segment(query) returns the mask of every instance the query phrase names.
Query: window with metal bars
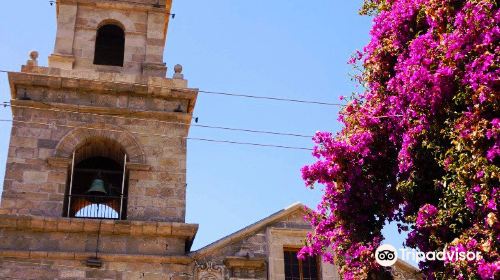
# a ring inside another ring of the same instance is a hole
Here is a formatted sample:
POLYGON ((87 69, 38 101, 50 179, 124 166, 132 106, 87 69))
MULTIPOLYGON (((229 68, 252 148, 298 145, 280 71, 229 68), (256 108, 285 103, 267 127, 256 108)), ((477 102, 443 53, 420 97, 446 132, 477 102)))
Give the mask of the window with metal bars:
POLYGON ((88 139, 76 148, 73 154, 71 167, 68 171, 67 187, 65 194, 64 209, 63 216, 74 218, 115 219, 125 220, 127 216, 127 202, 128 188, 127 171, 126 167, 127 163, 127 155, 121 146, 116 141, 109 139, 96 137, 91 139, 88 139))
POLYGON ((69 206, 65 216, 79 218, 116 219, 125 219, 126 215, 126 185, 123 167, 117 163, 110 159, 101 157, 93 157, 76 164, 72 171, 72 182, 65 199, 65 204, 69 206))
POLYGON ((298 259, 297 256, 298 250, 292 249, 284 249, 285 274, 285 280, 320 280, 319 273, 319 264, 316 257, 307 257, 303 260, 298 259))

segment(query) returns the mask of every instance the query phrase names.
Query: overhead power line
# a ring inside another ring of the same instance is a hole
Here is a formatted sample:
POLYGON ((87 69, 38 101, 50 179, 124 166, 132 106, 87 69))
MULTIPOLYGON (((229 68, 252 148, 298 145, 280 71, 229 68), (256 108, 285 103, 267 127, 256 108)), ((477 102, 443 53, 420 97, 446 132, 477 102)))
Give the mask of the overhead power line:
MULTIPOLYGON (((210 129, 214 129, 232 131, 244 132, 262 134, 297 137, 306 138, 312 138, 313 136, 294 133, 279 132, 273 131, 269 131, 249 129, 207 125, 197 124, 191 124, 179 122, 175 122, 158 120, 153 121, 166 124, 171 124, 185 126, 190 126, 210 129)), ((126 113, 118 115, 115 114, 111 115, 107 115, 94 113, 90 113, 77 111, 66 110, 54 108, 42 108, 30 106, 13 105, 8 102, 4 102, 0 106, 18 108, 30 109, 35 110, 43 110, 48 111, 87 115, 103 117, 107 117, 123 119, 143 121, 151 121, 151 119, 132 117, 130 113, 126 113)), ((151 111, 135 111, 132 113, 149 112, 151 111)), ((53 107, 53 106, 47 103, 43 103, 46 105, 53 107)))
POLYGON ((209 139, 205 138, 183 137, 179 136, 173 137, 169 135, 152 133, 147 133, 127 130, 107 129, 80 126, 76 126, 64 124, 57 124, 58 120, 52 119, 48 119, 52 123, 29 121, 1 119, 0 118, 0 122, 7 122, 20 123, 40 125, 45 125, 50 127, 55 126, 71 128, 78 128, 92 130, 104 130, 110 132, 125 133, 129 133, 146 136, 155 136, 170 139, 181 139, 199 141, 217 143, 231 144, 253 146, 275 148, 287 149, 294 150, 306 150, 310 151, 314 150, 310 148, 279 145, 258 143, 244 142, 225 140, 209 139))
MULTIPOLYGON (((217 91, 201 90, 197 89, 197 92, 206 94, 224 96, 246 98, 264 100, 276 101, 283 102, 296 103, 316 105, 330 106, 334 106, 341 107, 346 105, 339 103, 334 103, 312 100, 307 100, 288 98, 272 96, 264 96, 245 94, 227 92, 217 91)), ((170 90, 179 92, 194 91, 186 88, 173 88, 170 90)), ((138 85, 145 86, 145 84, 138 83, 134 83, 118 82, 114 81, 113 83, 121 84, 138 85)), ((35 75, 40 75, 54 77, 60 77, 62 76, 40 74, 36 73, 29 73, 35 75)), ((90 81, 103 82, 103 80, 89 79, 84 79, 90 81)), ((17 71, 12 71, 0 70, 0 72, 7 73, 17 71)), ((115 91, 113 90, 107 90, 110 91, 115 91)))
POLYGON ((335 106, 344 106, 344 105, 337 103, 333 103, 317 101, 307 100, 293 99, 276 97, 266 96, 259 96, 243 94, 232 93, 211 91, 199 90, 199 92, 208 94, 219 95, 237 97, 247 98, 260 99, 277 101, 292 102, 297 103, 314 104, 318 105, 335 106))

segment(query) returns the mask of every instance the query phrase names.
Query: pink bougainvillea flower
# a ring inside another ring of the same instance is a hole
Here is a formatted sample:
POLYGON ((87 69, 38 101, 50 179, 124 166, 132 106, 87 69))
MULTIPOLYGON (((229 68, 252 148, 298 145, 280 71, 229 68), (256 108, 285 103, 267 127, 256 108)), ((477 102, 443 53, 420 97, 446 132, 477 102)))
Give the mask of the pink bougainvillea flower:
POLYGON ((344 128, 337 134, 318 132, 314 138, 315 146, 313 154, 317 162, 302 168, 302 176, 309 187, 321 184, 325 186, 322 200, 308 218, 315 230, 307 237, 307 246, 301 251, 301 255, 323 255, 329 251, 327 259, 339 265, 343 279, 366 279, 372 273, 383 273, 383 269, 374 261, 374 251, 383 239, 381 231, 387 221, 396 221, 410 230, 406 244, 422 251, 438 251, 448 248, 479 251, 484 259, 468 261, 423 262, 418 265, 427 279, 499 279, 500 226, 498 220, 500 157, 500 96, 499 92, 500 62, 500 13, 497 0, 366 0, 362 11, 374 15, 370 41, 363 51, 355 53, 349 63, 363 64, 364 72, 359 78, 366 91, 351 98, 339 116, 344 128))

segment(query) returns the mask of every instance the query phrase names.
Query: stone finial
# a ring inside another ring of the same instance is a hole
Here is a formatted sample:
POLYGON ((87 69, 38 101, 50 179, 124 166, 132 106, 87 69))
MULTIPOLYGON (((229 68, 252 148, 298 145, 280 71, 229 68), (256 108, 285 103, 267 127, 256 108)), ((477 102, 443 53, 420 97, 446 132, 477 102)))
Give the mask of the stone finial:
POLYGON ((39 53, 36 51, 31 51, 29 54, 30 59, 27 62, 27 66, 38 66, 38 62, 37 60, 39 56, 39 53))
POLYGON ((39 55, 40 54, 36 51, 31 51, 29 55, 31 59, 36 61, 38 59, 39 55))
POLYGON ((173 76, 174 79, 184 79, 184 75, 182 73, 183 69, 182 65, 178 64, 174 66, 174 72, 175 72, 173 76))

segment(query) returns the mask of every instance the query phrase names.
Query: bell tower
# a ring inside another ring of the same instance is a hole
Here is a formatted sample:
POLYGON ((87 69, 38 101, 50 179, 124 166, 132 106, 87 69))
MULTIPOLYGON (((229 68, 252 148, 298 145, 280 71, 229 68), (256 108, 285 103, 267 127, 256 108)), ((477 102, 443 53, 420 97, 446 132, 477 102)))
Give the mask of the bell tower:
POLYGON ((49 58, 49 67, 71 70, 84 70, 117 72, 136 75, 164 77, 166 72, 166 67, 163 61, 163 55, 167 34, 172 0, 153 0, 131 1, 109 0, 105 1, 57 1, 57 20, 58 26, 54 52, 49 58))
POLYGON ((9 72, 13 123, 0 210, 0 275, 16 279, 32 279, 34 273, 41 279, 63 278, 68 266, 72 268, 72 279, 89 278, 140 279, 139 275, 172 279, 181 274, 188 274, 191 261, 187 255, 199 225, 185 223, 186 201, 186 142, 198 91, 188 87, 180 65, 175 65, 173 78, 166 78, 167 67, 163 55, 171 9, 171 0, 60 0, 56 3, 58 27, 54 51, 50 56, 48 67, 38 66, 38 52, 32 52, 28 61, 19 72, 9 72), (51 263, 41 266, 48 258, 51 263))

